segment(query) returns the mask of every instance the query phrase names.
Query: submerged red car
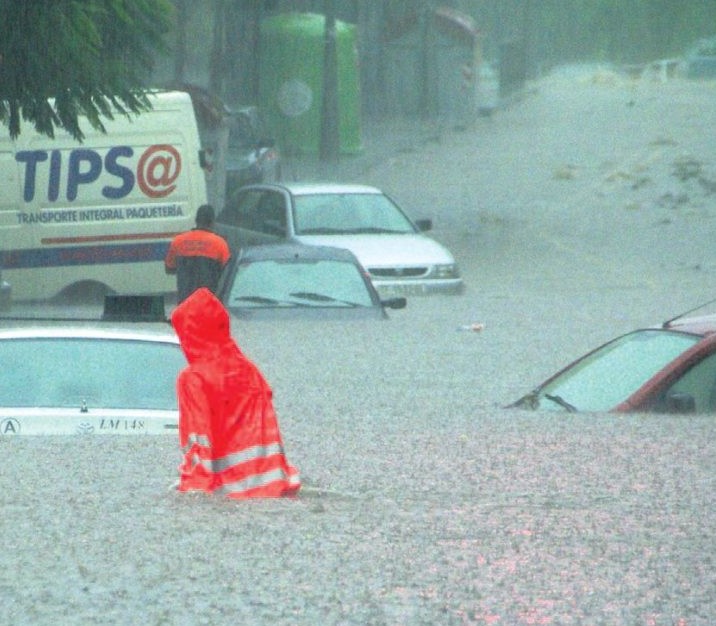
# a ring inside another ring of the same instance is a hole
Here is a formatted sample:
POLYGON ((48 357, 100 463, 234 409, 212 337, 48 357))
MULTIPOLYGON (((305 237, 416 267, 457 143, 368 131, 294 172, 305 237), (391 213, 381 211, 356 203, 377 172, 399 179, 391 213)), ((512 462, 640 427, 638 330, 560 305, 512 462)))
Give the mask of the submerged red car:
POLYGON ((636 330, 613 339, 578 359, 510 406, 535 410, 552 410, 596 412, 652 412, 686 414, 716 412, 716 314, 697 317, 676 317, 658 326, 636 330))

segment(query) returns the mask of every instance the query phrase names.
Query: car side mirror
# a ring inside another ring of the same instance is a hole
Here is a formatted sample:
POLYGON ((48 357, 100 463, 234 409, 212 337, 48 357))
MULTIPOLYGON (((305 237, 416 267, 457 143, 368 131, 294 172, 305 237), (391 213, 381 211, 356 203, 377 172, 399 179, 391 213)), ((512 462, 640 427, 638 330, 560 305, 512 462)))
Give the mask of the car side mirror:
POLYGON ((405 297, 395 297, 384 300, 381 300, 381 304, 384 308, 397 309, 402 309, 406 307, 407 301, 405 297))
POLYGON ((666 397, 666 409, 668 413, 681 414, 691 414, 696 412, 696 405, 694 397, 692 395, 682 392, 669 392, 666 397))
POLYGON ((415 224, 418 227, 419 231, 424 232, 432 230, 433 225, 432 224, 432 220, 428 218, 416 220, 415 224))

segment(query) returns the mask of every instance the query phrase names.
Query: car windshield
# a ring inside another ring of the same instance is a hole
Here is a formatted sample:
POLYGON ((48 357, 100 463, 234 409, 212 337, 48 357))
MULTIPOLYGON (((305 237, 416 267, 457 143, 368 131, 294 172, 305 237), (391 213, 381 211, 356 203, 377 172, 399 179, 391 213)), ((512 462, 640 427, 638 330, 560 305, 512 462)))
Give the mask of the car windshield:
POLYGON ((700 337, 683 333, 654 329, 636 331, 612 341, 575 364, 541 389, 538 395, 538 404, 540 409, 592 411, 608 411, 626 399, 662 368, 700 340, 700 337))
POLYGON ((187 364, 178 345, 160 342, 83 338, 52 338, 7 339, 0 341, 0 362, 13 365, 5 368, 0 381, 0 405, 7 407, 27 407, 86 408, 89 412, 94 408, 169 410, 177 410, 175 387, 178 373, 187 364))
POLYGON ((294 221, 297 235, 326 234, 369 234, 392 233, 414 233, 415 229, 410 221, 394 203, 386 195, 375 193, 324 193, 318 194, 296 196, 294 200, 294 221))
POLYGON ((230 308, 281 307, 343 307, 370 306, 374 303, 357 266, 352 263, 333 260, 301 261, 285 261, 269 260, 240 264, 229 294, 228 304, 230 308))

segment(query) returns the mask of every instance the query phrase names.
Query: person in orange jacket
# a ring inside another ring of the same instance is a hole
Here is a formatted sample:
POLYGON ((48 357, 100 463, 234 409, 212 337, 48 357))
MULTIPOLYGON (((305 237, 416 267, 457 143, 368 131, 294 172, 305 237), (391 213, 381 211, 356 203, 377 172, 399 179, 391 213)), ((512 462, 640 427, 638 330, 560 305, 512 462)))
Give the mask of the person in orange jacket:
POLYGON ((206 288, 199 288, 173 310, 171 320, 188 363, 176 379, 179 410, 179 442, 183 453, 178 490, 183 492, 197 490, 224 495, 236 499, 295 495, 301 487, 298 471, 287 461, 272 400, 272 390, 257 367, 244 355, 230 335, 230 317, 222 303, 206 288))
POLYGON ((175 274, 177 279, 177 299, 180 303, 199 287, 208 287, 212 292, 216 292, 222 271, 230 259, 230 251, 227 243, 221 236, 213 232, 215 212, 211 205, 205 204, 198 208, 195 219, 196 227, 190 230, 175 236, 171 242, 165 258, 165 270, 167 274, 175 274))

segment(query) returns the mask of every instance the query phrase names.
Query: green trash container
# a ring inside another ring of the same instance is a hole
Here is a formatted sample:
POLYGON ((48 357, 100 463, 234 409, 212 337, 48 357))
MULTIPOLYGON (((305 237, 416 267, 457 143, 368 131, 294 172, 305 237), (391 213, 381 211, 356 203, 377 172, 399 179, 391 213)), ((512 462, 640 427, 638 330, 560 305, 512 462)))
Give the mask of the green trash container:
MULTIPOLYGON (((261 102, 282 151, 287 154, 318 154, 320 146, 324 48, 325 44, 325 19, 323 15, 307 13, 290 13, 273 16, 262 21, 259 89, 261 102)), ((355 26, 336 20, 336 48, 338 72, 339 144, 341 154, 354 154, 361 152, 360 121, 360 90, 355 26)))

